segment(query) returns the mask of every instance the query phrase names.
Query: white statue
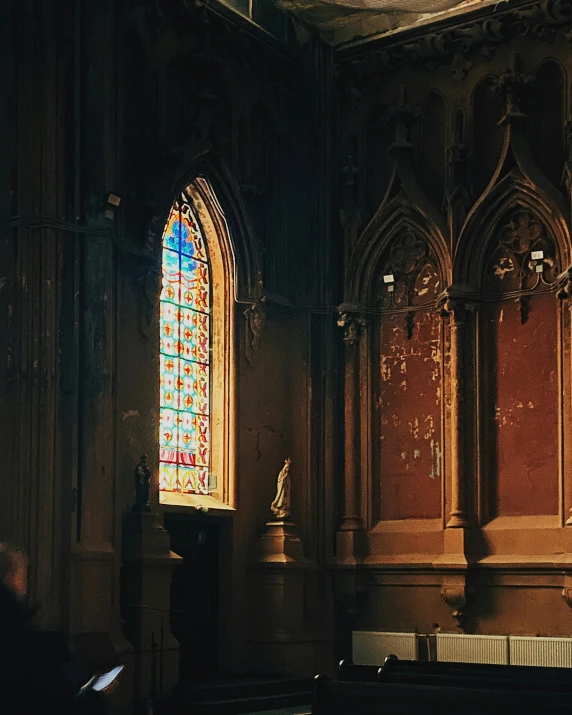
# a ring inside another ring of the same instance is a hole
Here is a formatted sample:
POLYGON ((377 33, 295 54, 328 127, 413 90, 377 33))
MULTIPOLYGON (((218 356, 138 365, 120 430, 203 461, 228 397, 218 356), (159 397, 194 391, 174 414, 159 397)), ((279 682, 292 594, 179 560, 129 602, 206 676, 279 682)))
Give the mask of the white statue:
POLYGON ((284 520, 289 518, 291 513, 291 507, 290 500, 291 488, 289 472, 291 459, 287 458, 282 469, 278 475, 277 484, 277 491, 276 496, 271 505, 271 509, 277 519, 284 520))

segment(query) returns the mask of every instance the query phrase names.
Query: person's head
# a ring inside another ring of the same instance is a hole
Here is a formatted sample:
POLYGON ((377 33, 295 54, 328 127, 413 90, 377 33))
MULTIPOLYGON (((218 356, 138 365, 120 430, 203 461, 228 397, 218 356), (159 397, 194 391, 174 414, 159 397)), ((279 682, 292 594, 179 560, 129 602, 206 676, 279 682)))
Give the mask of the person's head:
POLYGON ((25 554, 20 550, 5 542, 0 542, 0 583, 18 596, 22 596, 26 595, 28 588, 27 574, 28 568, 28 563, 25 554))

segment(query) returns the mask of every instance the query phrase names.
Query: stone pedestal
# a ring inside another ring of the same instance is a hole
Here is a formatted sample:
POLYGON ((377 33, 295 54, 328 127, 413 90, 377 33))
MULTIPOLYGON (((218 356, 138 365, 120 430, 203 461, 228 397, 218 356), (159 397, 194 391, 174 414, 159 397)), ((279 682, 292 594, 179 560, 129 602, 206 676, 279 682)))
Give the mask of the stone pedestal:
POLYGON ((251 628, 251 664, 258 674, 288 677, 306 677, 314 674, 317 642, 321 640, 316 634, 314 624, 309 621, 306 611, 306 602, 311 581, 310 577, 318 568, 304 556, 303 545, 296 533, 295 523, 288 521, 274 521, 267 523, 265 532, 256 543, 256 559, 251 571, 253 606, 251 628))
POLYGON ((146 511, 130 513, 124 522, 123 531, 122 607, 126 635, 133 645, 135 653, 134 692, 136 702, 140 704, 169 695, 179 679, 179 644, 170 632, 170 587, 172 570, 182 559, 170 550, 170 536, 161 525, 157 514, 146 511))
POLYGON ((304 556, 302 543, 296 532, 295 524, 291 521, 279 520, 266 523, 266 530, 258 542, 257 563, 288 563, 309 564, 308 560, 304 556))

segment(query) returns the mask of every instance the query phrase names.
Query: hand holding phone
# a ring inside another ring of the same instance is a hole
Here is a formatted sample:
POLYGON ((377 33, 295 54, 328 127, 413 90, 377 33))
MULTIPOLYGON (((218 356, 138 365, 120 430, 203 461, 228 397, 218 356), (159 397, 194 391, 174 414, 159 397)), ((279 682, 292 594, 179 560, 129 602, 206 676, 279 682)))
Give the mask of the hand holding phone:
POLYGON ((113 685, 120 674, 124 670, 124 665, 120 665, 99 676, 93 676, 80 690, 80 695, 89 691, 102 692, 106 692, 113 685))
POLYGON ((111 686, 122 671, 123 671, 124 667, 122 664, 105 673, 97 678, 92 685, 92 689, 95 691, 100 692, 104 691, 111 686))

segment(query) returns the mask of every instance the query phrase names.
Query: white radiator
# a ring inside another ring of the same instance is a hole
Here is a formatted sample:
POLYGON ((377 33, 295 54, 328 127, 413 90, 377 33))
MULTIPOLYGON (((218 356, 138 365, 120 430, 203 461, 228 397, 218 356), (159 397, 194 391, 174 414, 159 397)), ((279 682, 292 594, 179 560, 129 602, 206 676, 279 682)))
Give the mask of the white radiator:
POLYGON ((563 667, 572 668, 572 638, 530 637, 510 636, 509 640, 510 664, 517 665, 563 667))
POLYGON ((503 636, 447 634, 437 633, 436 638, 437 660, 441 661, 492 664, 509 664, 509 654, 508 637, 503 636))
POLYGON ((401 633, 366 631, 354 631, 352 635, 352 659, 355 664, 364 665, 383 665, 384 659, 392 653, 402 660, 414 660, 418 659, 417 650, 417 636, 413 633, 401 633))

